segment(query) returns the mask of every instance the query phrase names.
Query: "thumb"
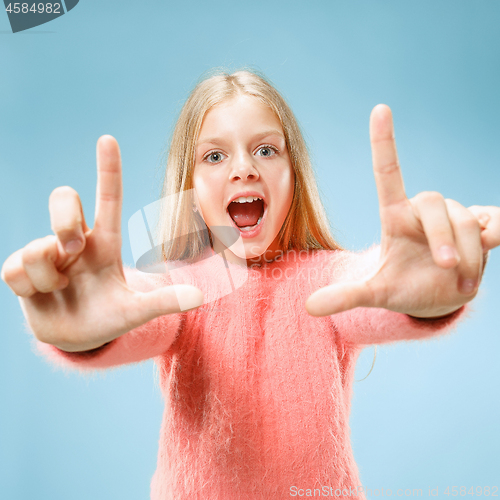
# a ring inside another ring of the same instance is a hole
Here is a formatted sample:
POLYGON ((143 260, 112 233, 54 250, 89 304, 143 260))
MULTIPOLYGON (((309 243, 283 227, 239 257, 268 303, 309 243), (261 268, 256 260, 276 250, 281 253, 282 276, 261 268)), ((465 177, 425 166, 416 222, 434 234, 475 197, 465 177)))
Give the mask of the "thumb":
POLYGON ((135 324, 143 324, 159 316, 176 313, 193 309, 202 305, 204 301, 203 293, 195 286, 179 284, 160 288, 156 290, 146 293, 136 292, 136 301, 137 307, 134 307, 133 318, 129 319, 135 324))
POLYGON ((305 306, 308 313, 313 316, 320 317, 334 314, 358 307, 370 307, 372 302, 372 293, 366 281, 354 281, 352 282, 335 284, 324 287, 311 294, 307 300, 305 306))

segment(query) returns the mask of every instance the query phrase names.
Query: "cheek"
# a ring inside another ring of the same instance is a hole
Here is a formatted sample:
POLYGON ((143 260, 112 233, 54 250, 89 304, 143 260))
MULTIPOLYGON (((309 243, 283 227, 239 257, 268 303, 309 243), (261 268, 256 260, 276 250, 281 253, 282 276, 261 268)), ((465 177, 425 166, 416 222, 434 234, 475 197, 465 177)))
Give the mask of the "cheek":
POLYGON ((193 177, 193 186, 200 201, 200 202, 204 201, 208 198, 208 194, 211 188, 210 182, 210 178, 207 173, 202 170, 198 171, 195 170, 193 177))
POLYGON ((206 217, 211 218, 216 215, 219 210, 222 203, 222 189, 221 191, 222 184, 214 179, 213 176, 204 175, 201 173, 195 173, 193 176, 193 185, 199 205, 201 208, 204 218, 206 217))
POLYGON ((274 184, 277 188, 277 191, 281 206, 286 215, 293 199, 295 178, 292 168, 289 165, 288 168, 284 169, 279 177, 275 180, 274 184))

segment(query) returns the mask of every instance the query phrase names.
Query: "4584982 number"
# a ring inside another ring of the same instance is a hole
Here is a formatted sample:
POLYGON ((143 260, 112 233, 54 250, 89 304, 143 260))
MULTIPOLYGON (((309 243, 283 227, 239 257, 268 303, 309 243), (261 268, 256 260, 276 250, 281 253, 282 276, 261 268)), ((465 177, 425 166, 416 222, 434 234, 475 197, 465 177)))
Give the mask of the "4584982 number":
POLYGON ((28 14, 26 13, 51 14, 61 14, 61 3, 38 3, 35 2, 31 3, 9 3, 6 8, 7 13, 21 13, 28 14))
POLYGON ((448 486, 443 493, 444 495, 453 496, 489 496, 498 497, 498 486, 486 486, 482 487, 480 486, 467 488, 466 486, 451 486, 453 487, 448 486))

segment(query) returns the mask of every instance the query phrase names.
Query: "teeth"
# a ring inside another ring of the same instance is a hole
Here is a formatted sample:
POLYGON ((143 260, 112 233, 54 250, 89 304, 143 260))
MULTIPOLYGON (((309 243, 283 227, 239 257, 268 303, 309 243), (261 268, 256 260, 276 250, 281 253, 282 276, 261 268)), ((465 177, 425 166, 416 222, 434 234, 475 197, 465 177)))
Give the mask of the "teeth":
POLYGON ((257 200, 262 200, 262 198, 253 196, 243 197, 243 196, 233 200, 233 202, 240 203, 250 203, 257 200))

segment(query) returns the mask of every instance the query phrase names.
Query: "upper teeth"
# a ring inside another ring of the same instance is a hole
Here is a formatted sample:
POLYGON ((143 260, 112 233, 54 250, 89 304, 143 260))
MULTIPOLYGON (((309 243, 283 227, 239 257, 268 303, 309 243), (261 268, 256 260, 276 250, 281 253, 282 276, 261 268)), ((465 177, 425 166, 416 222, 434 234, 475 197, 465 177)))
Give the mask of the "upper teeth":
POLYGON ((259 197, 255 197, 253 196, 243 197, 243 196, 233 200, 233 202, 240 203, 248 203, 252 202, 256 200, 263 200, 259 197))

